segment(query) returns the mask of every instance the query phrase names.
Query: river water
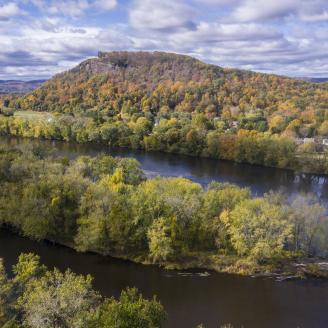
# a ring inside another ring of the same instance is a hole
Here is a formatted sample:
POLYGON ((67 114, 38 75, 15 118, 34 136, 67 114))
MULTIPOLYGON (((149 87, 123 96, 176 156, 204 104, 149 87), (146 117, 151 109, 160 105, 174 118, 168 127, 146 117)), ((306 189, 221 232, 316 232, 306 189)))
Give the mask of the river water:
MULTIPOLYGON (((8 271, 21 252, 33 252, 40 255, 42 262, 51 268, 55 266, 63 270, 69 268, 78 273, 91 274, 94 278, 94 287, 106 296, 118 296, 120 291, 127 286, 136 286, 147 298, 156 293, 168 313, 167 327, 177 328, 194 327, 201 323, 210 328, 216 328, 225 323, 233 323, 235 327, 254 328, 328 328, 328 282, 318 281, 292 281, 278 282, 272 279, 244 277, 201 271, 167 271, 154 266, 144 266, 121 260, 90 254, 81 254, 67 248, 44 242, 37 243, 0 229, 0 257, 4 258, 8 271)), ((76 145, 57 142, 2 138, 0 142, 9 144, 42 143, 53 149, 56 153, 72 158, 82 154, 95 155, 101 152, 107 152, 116 155, 133 157, 140 161, 142 167, 148 176, 184 176, 205 185, 212 180, 230 182, 250 187, 254 195, 259 195, 270 190, 283 190, 291 197, 301 192, 311 192, 317 194, 323 203, 328 204, 328 186, 325 176, 296 174, 291 171, 212 160, 157 153, 149 153, 120 150, 112 152, 100 145, 76 145)))

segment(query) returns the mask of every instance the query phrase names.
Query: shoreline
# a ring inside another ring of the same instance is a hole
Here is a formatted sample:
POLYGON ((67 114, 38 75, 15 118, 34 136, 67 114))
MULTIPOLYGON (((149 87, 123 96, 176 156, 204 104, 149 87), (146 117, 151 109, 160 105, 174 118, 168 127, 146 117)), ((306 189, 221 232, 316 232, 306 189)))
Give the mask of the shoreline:
POLYGON ((279 282, 290 280, 319 279, 328 280, 328 260, 326 263, 323 259, 317 258, 307 258, 281 259, 275 267, 272 262, 264 265, 260 265, 253 262, 249 262, 249 259, 230 255, 222 255, 210 253, 196 253, 182 259, 156 263, 149 260, 143 255, 132 255, 112 252, 108 254, 103 254, 94 250, 90 250, 83 252, 79 252, 72 243, 47 239, 37 240, 22 235, 19 231, 3 226, 0 229, 5 230, 22 238, 30 240, 39 243, 44 243, 53 245, 57 247, 65 247, 77 253, 88 253, 97 255, 105 258, 108 257, 119 260, 132 262, 139 265, 154 266, 170 271, 191 270, 200 270, 204 271, 204 277, 210 274, 206 271, 211 271, 217 273, 241 276, 255 278, 269 278, 279 282))
MULTIPOLYGON (((65 144, 86 145, 91 145, 108 146, 109 150, 121 149, 133 151, 141 151, 145 153, 157 153, 170 154, 189 157, 190 158, 202 158, 206 159, 223 161, 228 162, 234 164, 238 164, 249 165, 253 167, 270 168, 284 170, 292 172, 296 174, 308 174, 328 177, 328 173, 317 172, 309 170, 309 171, 301 169, 289 167, 284 167, 265 165, 254 163, 239 161, 224 159, 201 155, 186 154, 178 152, 158 151, 154 151, 150 150, 148 151, 144 148, 136 148, 120 146, 121 147, 113 147, 105 143, 94 142, 90 141, 86 142, 68 141, 64 140, 49 138, 41 138, 28 136, 24 136, 9 134, 0 134, 0 137, 13 138, 17 138, 27 140, 47 141, 52 142, 57 142, 65 144)), ((295 153, 295 159, 299 158, 295 153)), ((308 160, 308 158, 300 158, 302 159, 308 160)))

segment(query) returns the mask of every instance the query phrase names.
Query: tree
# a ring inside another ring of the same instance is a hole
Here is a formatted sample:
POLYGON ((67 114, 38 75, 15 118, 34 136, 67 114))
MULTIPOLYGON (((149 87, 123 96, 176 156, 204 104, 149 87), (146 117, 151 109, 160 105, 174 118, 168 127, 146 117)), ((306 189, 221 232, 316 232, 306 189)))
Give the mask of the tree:
POLYGON ((281 132, 284 128, 286 124, 285 120, 282 116, 278 115, 274 115, 269 121, 269 125, 270 129, 273 133, 277 133, 281 132))
POLYGON ((13 272, 15 275, 13 280, 17 288, 18 285, 21 291, 30 281, 43 275, 47 267, 40 265, 40 257, 32 253, 23 253, 19 255, 17 264, 13 266, 13 272))
POLYGON ((26 287, 25 291, 18 301, 23 313, 23 320, 30 328, 71 328, 84 327, 83 316, 100 301, 100 296, 92 288, 92 280, 91 276, 80 276, 73 273, 69 270, 63 273, 56 269, 52 271, 48 271, 39 279, 32 280, 26 287))
POLYGON ((300 195, 294 199, 291 205, 291 219, 294 225, 293 232, 293 241, 292 248, 296 253, 301 252, 307 256, 326 256, 328 253, 327 245, 328 237, 328 220, 325 214, 326 211, 324 207, 319 204, 316 198, 310 195, 300 195))
POLYGON ((11 292, 11 288, 9 284, 8 278, 5 271, 4 265, 2 259, 0 259, 0 325, 4 324, 7 320, 9 315, 9 297, 11 292))
POLYGON ((155 298, 148 300, 143 299, 142 295, 138 293, 137 289, 134 288, 130 289, 122 291, 119 301, 112 298, 105 301, 91 317, 86 327, 91 328, 160 328, 166 317, 166 314, 161 304, 155 298))
POLYGON ((266 199, 257 198, 242 201, 231 211, 224 211, 221 215, 221 219, 227 227, 231 240, 232 244, 239 255, 243 256, 247 255, 259 261, 277 256, 282 256, 285 245, 292 238, 292 226, 288 220, 285 210, 280 206, 274 204, 270 204, 266 199))
POLYGON ((239 203, 243 200, 250 198, 251 194, 249 189, 245 188, 240 188, 232 184, 213 182, 208 185, 208 190, 203 196, 202 208, 200 212, 202 222, 201 223, 201 231, 200 233, 201 245, 207 246, 210 249, 217 248, 221 250, 228 251, 230 246, 227 240, 227 230, 223 223, 219 218, 221 213, 225 210, 231 210, 239 203))
POLYGON ((328 135, 328 120, 325 120, 320 126, 318 130, 318 133, 322 136, 327 137, 328 135))
POLYGON ((107 328, 160 328, 166 316, 165 312, 161 304, 154 297, 150 300, 145 299, 134 288, 123 291, 118 301, 113 297, 109 299, 103 299, 92 287, 92 276, 77 275, 69 270, 63 273, 56 268, 50 271, 40 264, 39 257, 33 254, 21 254, 17 263, 13 268, 14 278, 7 278, 2 261, 0 261, 0 327, 5 328, 107 328))
POLYGON ((149 242, 149 247, 150 255, 154 262, 166 261, 168 257, 173 254, 172 244, 172 240, 170 234, 170 229, 165 218, 161 217, 161 218, 155 220, 149 230, 147 234, 149 242))

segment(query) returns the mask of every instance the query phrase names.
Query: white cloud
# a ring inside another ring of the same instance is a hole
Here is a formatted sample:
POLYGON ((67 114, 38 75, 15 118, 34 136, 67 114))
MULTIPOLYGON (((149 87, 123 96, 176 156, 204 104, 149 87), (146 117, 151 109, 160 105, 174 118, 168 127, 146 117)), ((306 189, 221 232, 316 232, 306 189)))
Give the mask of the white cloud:
POLYGON ((246 0, 238 7, 234 11, 232 16, 237 20, 242 22, 262 20, 268 19, 272 19, 285 17, 293 14, 297 11, 298 5, 300 2, 296 0, 276 0, 272 1, 254 0, 246 0))
POLYGON ((24 11, 20 9, 16 3, 11 2, 3 5, 0 5, 0 20, 7 20, 12 17, 22 15, 26 14, 25 13, 24 11))
POLYGON ((115 0, 98 0, 94 2, 95 7, 106 10, 111 10, 115 8, 117 4, 117 1, 115 0))
POLYGON ((89 4, 88 1, 84 0, 60 1, 57 0, 52 2, 51 6, 47 7, 47 11, 51 14, 58 15, 58 14, 72 16, 72 17, 76 16, 80 16, 84 14, 85 10, 89 8, 89 4))
MULTIPOLYGON (((328 21, 328 0, 276 0, 272 1, 256 0, 233 0, 233 3, 229 3, 234 5, 231 18, 239 22, 260 21, 275 19, 292 18, 299 18, 302 20, 310 22, 324 21, 328 21)), ((205 0, 214 2, 218 1, 220 3, 226 0, 205 0)))
POLYGON ((301 14, 300 17, 303 21, 312 22, 328 21, 328 11, 324 11, 324 12, 317 14, 310 15, 306 14, 301 14))
POLYGON ((143 29, 166 30, 173 30, 181 28, 190 28, 193 26, 192 19, 194 15, 193 9, 188 5, 182 1, 172 0, 168 0, 164 1, 160 0, 136 0, 130 11, 129 15, 131 24, 134 28, 143 29))
POLYGON ((31 3, 35 6, 40 9, 41 12, 53 15, 57 15, 75 17, 80 17, 84 15, 89 11, 94 9, 99 10, 109 11, 115 8, 117 4, 117 0, 54 0, 50 1, 42 0, 22 0, 22 1, 31 3))
POLYGON ((48 77, 56 73, 74 66, 82 60, 96 55, 98 51, 125 50, 158 50, 189 54, 205 61, 224 66, 293 75, 328 76, 328 26, 325 21, 328 10, 328 0, 276 0, 272 1, 238 0, 166 0, 132 0, 115 12, 118 1, 112 0, 66 0, 55 1, 35 0, 15 0, 18 11, 12 9, 6 17, 6 21, 0 22, 0 78, 27 77, 31 78, 48 77), (19 18, 13 17, 29 7, 32 2, 40 9, 19 18), (97 15, 114 9, 107 21, 97 19, 97 15))

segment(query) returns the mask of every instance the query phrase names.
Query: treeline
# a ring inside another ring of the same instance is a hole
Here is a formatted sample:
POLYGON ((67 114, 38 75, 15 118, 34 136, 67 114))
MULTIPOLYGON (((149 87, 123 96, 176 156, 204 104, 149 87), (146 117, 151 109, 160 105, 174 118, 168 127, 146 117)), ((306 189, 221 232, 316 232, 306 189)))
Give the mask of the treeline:
POLYGON ((40 264, 39 257, 32 254, 21 254, 16 265, 12 269, 13 276, 9 277, 6 273, 2 259, 0 259, 0 327, 5 328, 135 328, 161 328, 166 316, 163 306, 154 298, 150 300, 144 299, 135 288, 128 288, 122 292, 119 298, 103 298, 92 286, 92 276, 77 275, 69 270, 62 272, 57 269, 49 270, 44 266, 40 264))
POLYGON ((166 265, 182 265, 190 260, 211 267, 215 260, 221 269, 240 271, 242 267, 250 271, 262 265, 296 257, 326 257, 328 253, 328 222, 324 209, 313 197, 300 196, 289 202, 287 196, 277 193, 270 193, 262 197, 252 198, 249 189, 233 185, 214 182, 204 189, 198 184, 182 178, 158 178, 146 180, 136 160, 115 158, 103 155, 93 158, 84 156, 73 160, 49 157, 42 148, 37 147, 30 150, 4 149, 0 150, 0 224, 8 226, 31 238, 52 240, 69 245, 81 251, 94 251, 105 255, 110 254, 143 262, 151 262, 166 265))
POLYGON ((325 158, 306 161, 299 160, 310 152, 312 157, 315 150, 311 144, 298 146, 293 139, 284 136, 274 135, 264 132, 241 130, 234 133, 215 130, 207 130, 206 127, 209 122, 201 113, 191 120, 174 118, 161 120, 157 126, 151 132, 151 123, 144 118, 140 118, 128 125, 122 122, 95 124, 93 120, 85 118, 75 118, 68 116, 57 116, 51 117, 29 113, 24 113, 20 116, 6 117, 0 115, 0 135, 7 135, 36 138, 69 141, 81 143, 86 143, 90 142, 99 143, 113 147, 126 147, 134 149, 144 149, 148 151, 161 151, 196 156, 200 156, 275 167, 296 169, 307 172, 328 173, 328 162, 325 158))

